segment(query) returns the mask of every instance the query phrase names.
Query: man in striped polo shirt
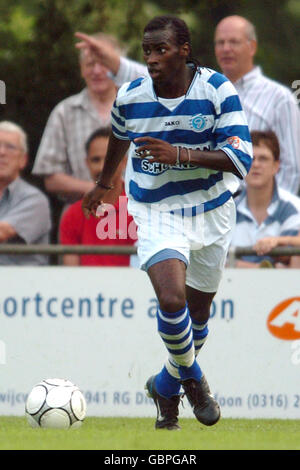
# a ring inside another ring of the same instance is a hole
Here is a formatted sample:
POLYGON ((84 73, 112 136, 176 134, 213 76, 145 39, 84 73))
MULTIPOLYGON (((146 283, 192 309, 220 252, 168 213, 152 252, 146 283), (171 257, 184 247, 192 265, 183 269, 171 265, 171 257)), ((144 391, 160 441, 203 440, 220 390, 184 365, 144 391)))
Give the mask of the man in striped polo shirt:
MULTIPOLYGON (((160 372, 149 379, 146 384, 147 391, 157 406, 156 428, 178 429, 178 408, 182 386, 198 420, 205 425, 214 425, 220 417, 220 409, 210 392, 209 387, 196 358, 207 337, 211 303, 219 285, 235 220, 235 206, 232 196, 249 170, 252 159, 252 144, 245 116, 235 89, 226 77, 212 70, 199 66, 191 57, 191 46, 189 30, 183 20, 171 16, 155 17, 145 28, 142 45, 149 76, 123 85, 119 90, 112 112, 112 132, 103 171, 96 188, 84 197, 82 206, 86 216, 95 213, 106 192, 111 189, 112 176, 127 151, 128 157, 125 180, 129 211, 133 216, 138 227, 138 253, 141 266, 148 274, 158 299, 159 306, 157 314, 158 330, 169 354, 168 360, 160 372)), ((96 47, 87 37, 85 47, 96 47)))
MULTIPOLYGON (((254 246, 258 241, 268 237, 275 237, 296 236, 300 230, 300 198, 283 189, 276 183, 275 176, 278 171, 280 163, 279 156, 279 144, 276 135, 271 131, 255 131, 251 133, 252 138, 254 159, 251 169, 246 178, 246 187, 237 199, 237 222, 231 246, 254 246)), ((276 267, 293 267, 298 260, 293 257, 281 261, 268 255, 253 256, 245 256, 236 262, 236 267, 253 268, 259 267, 263 261, 269 261, 276 267)))

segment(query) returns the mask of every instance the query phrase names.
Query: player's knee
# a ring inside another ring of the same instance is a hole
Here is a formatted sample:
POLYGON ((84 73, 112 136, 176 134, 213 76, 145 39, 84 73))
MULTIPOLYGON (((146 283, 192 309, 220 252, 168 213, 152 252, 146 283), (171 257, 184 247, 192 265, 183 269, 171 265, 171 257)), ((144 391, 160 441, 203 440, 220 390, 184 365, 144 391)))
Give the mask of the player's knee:
POLYGON ((184 308, 185 304, 186 303, 184 294, 179 294, 177 293, 175 294, 167 292, 163 294, 159 300, 160 309, 163 311, 171 313, 173 312, 177 312, 183 308, 184 308))

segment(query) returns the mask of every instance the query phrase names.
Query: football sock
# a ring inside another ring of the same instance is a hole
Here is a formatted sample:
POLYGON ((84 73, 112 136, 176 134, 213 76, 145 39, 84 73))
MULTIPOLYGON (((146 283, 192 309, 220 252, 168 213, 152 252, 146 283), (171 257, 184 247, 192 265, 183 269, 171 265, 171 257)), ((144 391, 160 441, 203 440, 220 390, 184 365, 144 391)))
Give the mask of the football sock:
POLYGON ((179 366, 178 370, 181 378, 181 380, 194 379, 198 381, 200 381, 201 378, 203 374, 201 369, 196 360, 194 360, 194 363, 189 367, 179 366))
POLYGON ((207 338, 209 330, 208 329, 208 322, 199 322, 195 320, 192 320, 192 325, 194 344, 195 352, 195 356, 196 358, 200 350, 204 344, 207 338))
MULTIPOLYGON (((179 366, 170 356, 165 363, 164 368, 158 376, 157 383, 157 389, 158 393, 165 397, 169 397, 176 394, 179 394, 180 390, 179 381, 180 379, 179 366)), ((204 344, 207 338, 209 330, 207 321, 203 322, 199 322, 195 320, 192 320, 193 340, 194 340, 195 358, 204 344)))
POLYGON ((173 313, 165 312, 158 308, 157 315, 158 331, 166 347, 175 363, 185 366, 190 366, 194 363, 195 353, 193 339, 192 324, 187 306, 182 309, 173 313))
POLYGON ((155 380, 155 384, 157 392, 162 396, 166 397, 164 398, 169 398, 175 395, 178 395, 180 392, 181 385, 177 378, 173 377, 169 372, 166 367, 165 365, 158 375, 156 375, 155 380))
MULTIPOLYGON (((197 380, 200 380, 202 376, 202 372, 195 359, 195 351, 193 335, 192 324, 187 306, 177 312, 171 313, 162 311, 160 308, 157 313, 158 329, 160 335, 164 343, 170 354, 169 365, 173 366, 177 365, 180 378, 183 379, 193 378, 197 380)), ((175 382, 170 377, 176 378, 170 374, 170 368, 163 368, 163 374, 158 380, 158 387, 162 390, 160 379, 168 373, 168 377, 169 385, 172 381, 175 391, 175 382)))

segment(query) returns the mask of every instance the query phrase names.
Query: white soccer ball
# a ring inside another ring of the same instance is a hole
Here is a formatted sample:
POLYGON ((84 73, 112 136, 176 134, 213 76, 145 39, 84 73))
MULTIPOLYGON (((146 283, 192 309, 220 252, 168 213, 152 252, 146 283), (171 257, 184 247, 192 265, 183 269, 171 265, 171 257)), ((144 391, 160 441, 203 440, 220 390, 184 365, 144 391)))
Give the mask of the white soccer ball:
POLYGON ((68 380, 55 378, 44 380, 34 386, 28 396, 25 408, 25 412, 28 422, 32 427, 53 428, 59 428, 64 429, 80 427, 86 415, 86 402, 84 396, 77 386, 68 380))

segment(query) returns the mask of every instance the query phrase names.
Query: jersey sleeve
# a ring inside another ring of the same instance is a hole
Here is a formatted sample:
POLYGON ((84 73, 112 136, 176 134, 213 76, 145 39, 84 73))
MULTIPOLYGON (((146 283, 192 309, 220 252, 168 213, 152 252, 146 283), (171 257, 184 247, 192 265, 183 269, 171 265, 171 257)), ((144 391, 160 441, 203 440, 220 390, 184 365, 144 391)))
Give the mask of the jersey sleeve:
POLYGON ((234 87, 227 78, 220 74, 216 73, 212 78, 211 83, 215 90, 215 98, 216 120, 214 132, 216 143, 216 149, 224 151, 234 164, 238 171, 238 176, 242 179, 246 176, 250 169, 253 157, 251 138, 246 117, 244 112, 238 95, 234 87))
POLYGON ((115 101, 113 105, 111 113, 112 131, 115 137, 122 140, 130 140, 127 134, 126 125, 126 120, 125 111, 126 107, 122 104, 121 99, 127 89, 129 84, 125 83, 119 90, 115 101))

